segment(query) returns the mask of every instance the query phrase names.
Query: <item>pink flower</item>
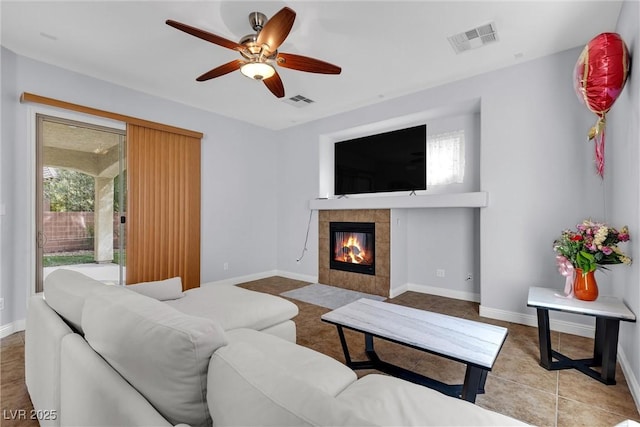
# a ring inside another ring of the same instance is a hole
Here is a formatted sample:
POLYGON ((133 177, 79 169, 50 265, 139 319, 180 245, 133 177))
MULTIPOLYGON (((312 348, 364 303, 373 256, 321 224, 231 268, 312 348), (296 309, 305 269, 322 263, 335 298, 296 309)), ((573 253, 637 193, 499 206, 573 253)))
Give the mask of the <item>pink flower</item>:
POLYGON ((613 251, 610 247, 606 246, 602 246, 601 250, 605 255, 609 255, 614 252, 613 251))

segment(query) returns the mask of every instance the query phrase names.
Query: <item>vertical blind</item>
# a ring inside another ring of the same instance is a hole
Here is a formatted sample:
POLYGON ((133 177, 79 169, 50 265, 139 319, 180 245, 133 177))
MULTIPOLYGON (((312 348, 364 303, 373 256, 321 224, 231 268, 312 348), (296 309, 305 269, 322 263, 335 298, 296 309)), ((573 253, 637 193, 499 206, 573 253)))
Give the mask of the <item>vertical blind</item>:
POLYGON ((126 282, 130 284, 181 276, 184 290, 200 286, 200 155, 201 139, 133 124, 127 124, 127 136, 128 191, 127 198, 127 242, 126 282))

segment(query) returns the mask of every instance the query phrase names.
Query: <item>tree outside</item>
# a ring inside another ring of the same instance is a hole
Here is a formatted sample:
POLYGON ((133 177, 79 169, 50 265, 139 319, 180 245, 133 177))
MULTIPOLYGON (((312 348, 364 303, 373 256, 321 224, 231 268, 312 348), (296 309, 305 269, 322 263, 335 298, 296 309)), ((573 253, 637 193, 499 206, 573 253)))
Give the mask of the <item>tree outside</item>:
POLYGON ((44 197, 50 201, 50 211, 55 212, 94 212, 94 199, 95 193, 93 177, 83 173, 71 170, 63 169, 54 169, 56 174, 54 178, 44 180, 44 197))
MULTIPOLYGON (((43 184, 44 198, 49 201, 49 212, 94 212, 95 202, 95 180, 92 176, 73 170, 47 167, 43 184)), ((59 253, 46 254, 43 261, 45 267, 63 265, 87 263, 95 262, 93 251, 82 250, 59 253)), ((116 212, 120 210, 119 195, 119 181, 121 177, 117 175, 114 179, 114 208, 116 212)), ((113 261, 118 262, 119 254, 115 253, 113 261)), ((87 234, 92 235, 92 229, 88 229, 87 234)), ((126 174, 121 178, 126 180, 126 174)))

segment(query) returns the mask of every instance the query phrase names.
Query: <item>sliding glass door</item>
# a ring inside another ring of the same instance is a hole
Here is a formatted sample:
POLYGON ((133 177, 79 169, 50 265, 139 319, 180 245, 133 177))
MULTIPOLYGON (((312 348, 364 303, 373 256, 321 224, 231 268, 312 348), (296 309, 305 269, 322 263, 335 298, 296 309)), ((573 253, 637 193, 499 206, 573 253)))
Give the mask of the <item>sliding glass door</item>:
POLYGON ((120 284, 124 283, 126 259, 125 225, 126 199, 126 164, 125 131, 91 124, 38 114, 36 122, 37 163, 36 174, 36 226, 37 234, 36 257, 36 291, 42 291, 43 281, 47 274, 58 268, 66 268, 80 271, 100 281, 120 284))

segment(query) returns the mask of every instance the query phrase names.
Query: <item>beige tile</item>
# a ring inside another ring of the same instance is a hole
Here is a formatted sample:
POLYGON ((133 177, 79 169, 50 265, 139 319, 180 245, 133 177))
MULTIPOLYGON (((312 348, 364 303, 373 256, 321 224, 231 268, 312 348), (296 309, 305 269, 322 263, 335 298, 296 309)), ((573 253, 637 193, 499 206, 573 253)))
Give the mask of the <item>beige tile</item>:
POLYGON ((511 346, 507 347, 504 345, 499 355, 491 372, 493 376, 518 383, 545 392, 555 394, 557 389, 558 371, 549 371, 539 365, 539 359, 538 354, 529 350, 511 346))
POLYGON ((512 417, 532 425, 543 426, 554 426, 556 414, 556 397, 555 393, 549 393, 536 389, 528 387, 519 383, 499 378, 489 374, 485 388, 485 394, 478 395, 476 401, 477 405, 512 417))
POLYGON ((320 267, 319 270, 319 278, 318 276, 319 283, 326 284, 330 284, 331 280, 330 279, 330 269, 325 267, 320 267))
POLYGON ((5 349, 3 348, 19 345, 17 346, 24 344, 24 332, 18 332, 10 335, 0 340, 0 348, 5 349))
POLYGON ((390 210, 388 209, 378 209, 376 210, 375 211, 375 222, 378 223, 390 223, 390 210))
POLYGON ((0 378, 3 383, 7 382, 24 381, 24 366, 25 364, 23 346, 21 346, 3 351, 3 358, 0 364, 0 378))
POLYGON ((320 210, 318 214, 318 218, 320 222, 329 222, 330 220, 330 211, 326 210, 320 210))
POLYGON ((375 215, 373 210, 367 209, 364 209, 360 210, 356 210, 352 217, 350 219, 351 221, 356 222, 375 222, 375 215))
POLYGON ((625 379, 621 371, 616 374, 617 385, 606 385, 597 381, 578 371, 573 369, 565 370, 559 371, 558 392, 559 396, 597 408, 605 411, 623 415, 629 418, 637 419, 639 415, 625 379))
POLYGON ((376 245, 380 245, 384 244, 388 247, 390 240, 390 225, 387 223, 377 223, 376 226, 376 245))
MULTIPOLYGON (((597 426, 608 427, 616 425, 629 418, 624 415, 619 414, 600 409, 597 405, 579 402, 560 397, 558 400, 558 414, 557 427, 591 426, 595 427, 597 426)), ((598 401, 598 396, 594 396, 594 401, 598 401)), ((635 420, 639 420, 636 416, 635 420)))
POLYGON ((557 350, 558 351, 567 356, 574 359, 591 358, 593 355, 594 341, 593 339, 580 336, 563 333, 559 335, 557 350))
POLYGON ((347 211, 343 210, 334 210, 330 211, 330 221, 333 222, 344 222, 347 214, 347 211))
POLYGON ((375 290, 374 294, 382 296, 387 297, 389 296, 390 288, 390 281, 389 277, 377 276, 375 278, 375 290))

